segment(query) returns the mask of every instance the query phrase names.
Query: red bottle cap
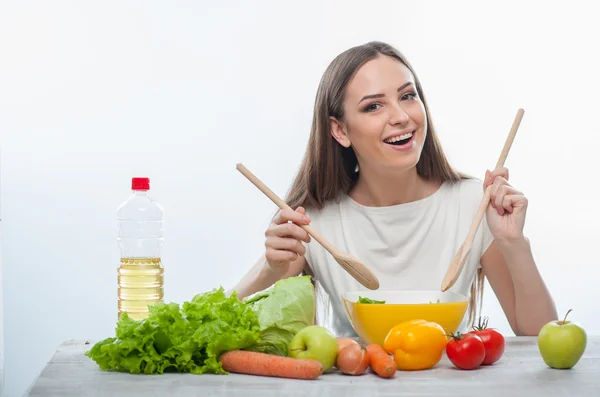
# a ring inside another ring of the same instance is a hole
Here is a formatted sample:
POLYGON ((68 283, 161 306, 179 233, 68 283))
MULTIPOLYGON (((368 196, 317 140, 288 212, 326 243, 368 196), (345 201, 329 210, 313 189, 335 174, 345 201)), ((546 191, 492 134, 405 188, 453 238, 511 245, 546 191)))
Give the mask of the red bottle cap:
POLYGON ((135 177, 133 178, 132 179, 132 190, 142 191, 146 191, 150 189, 150 182, 149 178, 143 177, 135 177))

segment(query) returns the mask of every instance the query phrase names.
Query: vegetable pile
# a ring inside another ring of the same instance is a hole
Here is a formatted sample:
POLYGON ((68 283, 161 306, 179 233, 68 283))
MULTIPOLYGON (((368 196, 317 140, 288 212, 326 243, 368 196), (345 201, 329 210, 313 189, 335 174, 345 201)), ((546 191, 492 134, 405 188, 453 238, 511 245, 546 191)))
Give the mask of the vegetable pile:
MULTIPOLYGON (((397 370, 405 371, 424 370, 434 367, 440 360, 444 351, 455 367, 468 370, 495 363, 504 354, 504 338, 499 331, 487 327, 487 318, 467 333, 447 335, 438 323, 417 319, 403 322, 390 329, 382 346, 375 344, 364 345, 351 338, 337 338, 325 328, 313 324, 315 316, 315 304, 314 289, 309 276, 297 276, 278 281, 273 287, 240 301, 235 292, 228 296, 221 287, 195 296, 181 305, 174 303, 159 303, 149 307, 149 316, 142 320, 133 320, 125 312, 116 324, 116 335, 99 341, 86 353, 101 369, 140 374, 161 374, 165 372, 177 372, 226 374, 230 372, 253 375, 314 380, 334 367, 343 374, 353 376, 364 375, 368 369, 381 378, 393 378, 397 370)), ((381 304, 386 302, 359 297, 360 303, 381 304)))
POLYGON ((240 350, 269 353, 273 355, 286 356, 291 339, 301 329, 313 323, 314 313, 314 290, 309 276, 298 276, 279 281, 270 289, 240 302, 235 292, 227 296, 222 287, 194 296, 192 300, 181 305, 174 303, 160 303, 150 306, 150 315, 144 320, 132 320, 125 312, 116 324, 116 337, 110 337, 96 343, 86 355, 96 362, 101 369, 140 374, 161 374, 167 371, 200 374, 207 373, 226 374, 219 356, 226 352, 240 350))

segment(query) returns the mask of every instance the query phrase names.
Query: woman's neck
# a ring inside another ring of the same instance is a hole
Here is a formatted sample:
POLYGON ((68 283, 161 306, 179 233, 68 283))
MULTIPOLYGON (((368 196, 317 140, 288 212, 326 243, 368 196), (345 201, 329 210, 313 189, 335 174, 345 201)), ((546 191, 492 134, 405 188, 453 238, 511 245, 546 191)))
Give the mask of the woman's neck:
POLYGON ((434 193, 439 187, 441 183, 426 180, 419 176, 416 171, 416 166, 402 173, 382 173, 369 169, 360 169, 359 178, 350 193, 350 197, 361 205, 379 207, 396 205, 416 201, 427 197, 434 193))

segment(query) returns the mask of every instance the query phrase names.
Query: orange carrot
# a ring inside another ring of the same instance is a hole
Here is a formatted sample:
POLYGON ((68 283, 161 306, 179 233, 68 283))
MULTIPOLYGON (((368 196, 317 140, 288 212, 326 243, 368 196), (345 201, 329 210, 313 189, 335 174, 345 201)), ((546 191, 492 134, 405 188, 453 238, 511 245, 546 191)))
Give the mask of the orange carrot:
POLYGON ((318 360, 298 359, 257 352, 238 350, 234 350, 221 355, 220 359, 223 369, 230 372, 254 375, 301 379, 311 380, 319 377, 323 372, 323 366, 318 360))
POLYGON ((369 356, 369 360, 371 369, 378 375, 384 378, 388 378, 392 377, 396 373, 397 367, 395 362, 389 355, 380 345, 376 344, 371 344, 366 347, 367 352, 369 356))

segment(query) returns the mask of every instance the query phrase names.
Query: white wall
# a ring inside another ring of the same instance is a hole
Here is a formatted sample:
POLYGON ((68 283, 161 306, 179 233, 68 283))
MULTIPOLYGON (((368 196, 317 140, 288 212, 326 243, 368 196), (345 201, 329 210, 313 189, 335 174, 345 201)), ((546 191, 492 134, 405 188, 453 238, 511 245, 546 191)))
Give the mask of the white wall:
MULTIPOLYGON (((348 47, 375 39, 393 43, 411 59, 423 83, 445 149, 456 168, 483 177, 485 169, 494 166, 518 107, 527 111, 507 162, 514 183, 531 199, 526 226, 538 264, 562 314, 573 307, 572 319, 581 321, 590 334, 600 335, 598 312, 598 186, 596 179, 599 126, 600 59, 595 38, 600 36, 595 9, 572 2, 505 2, 495 7, 474 3, 397 1, 368 3, 361 1, 313 2, 214 2, 33 1, 5 3, 0 15, 0 140, 4 143, 1 170, 2 185, 6 396, 20 395, 63 340, 71 338, 103 338, 112 334, 116 318, 116 208, 127 196, 132 175, 150 176, 154 195, 166 209, 165 271, 166 300, 182 302, 198 292, 235 283, 263 250, 263 233, 274 206, 235 170, 235 163, 241 161, 281 195, 285 193, 302 156, 308 134, 315 91, 322 72, 334 56, 348 47)), ((511 333, 495 298, 488 287, 484 309, 494 326, 511 333)))

